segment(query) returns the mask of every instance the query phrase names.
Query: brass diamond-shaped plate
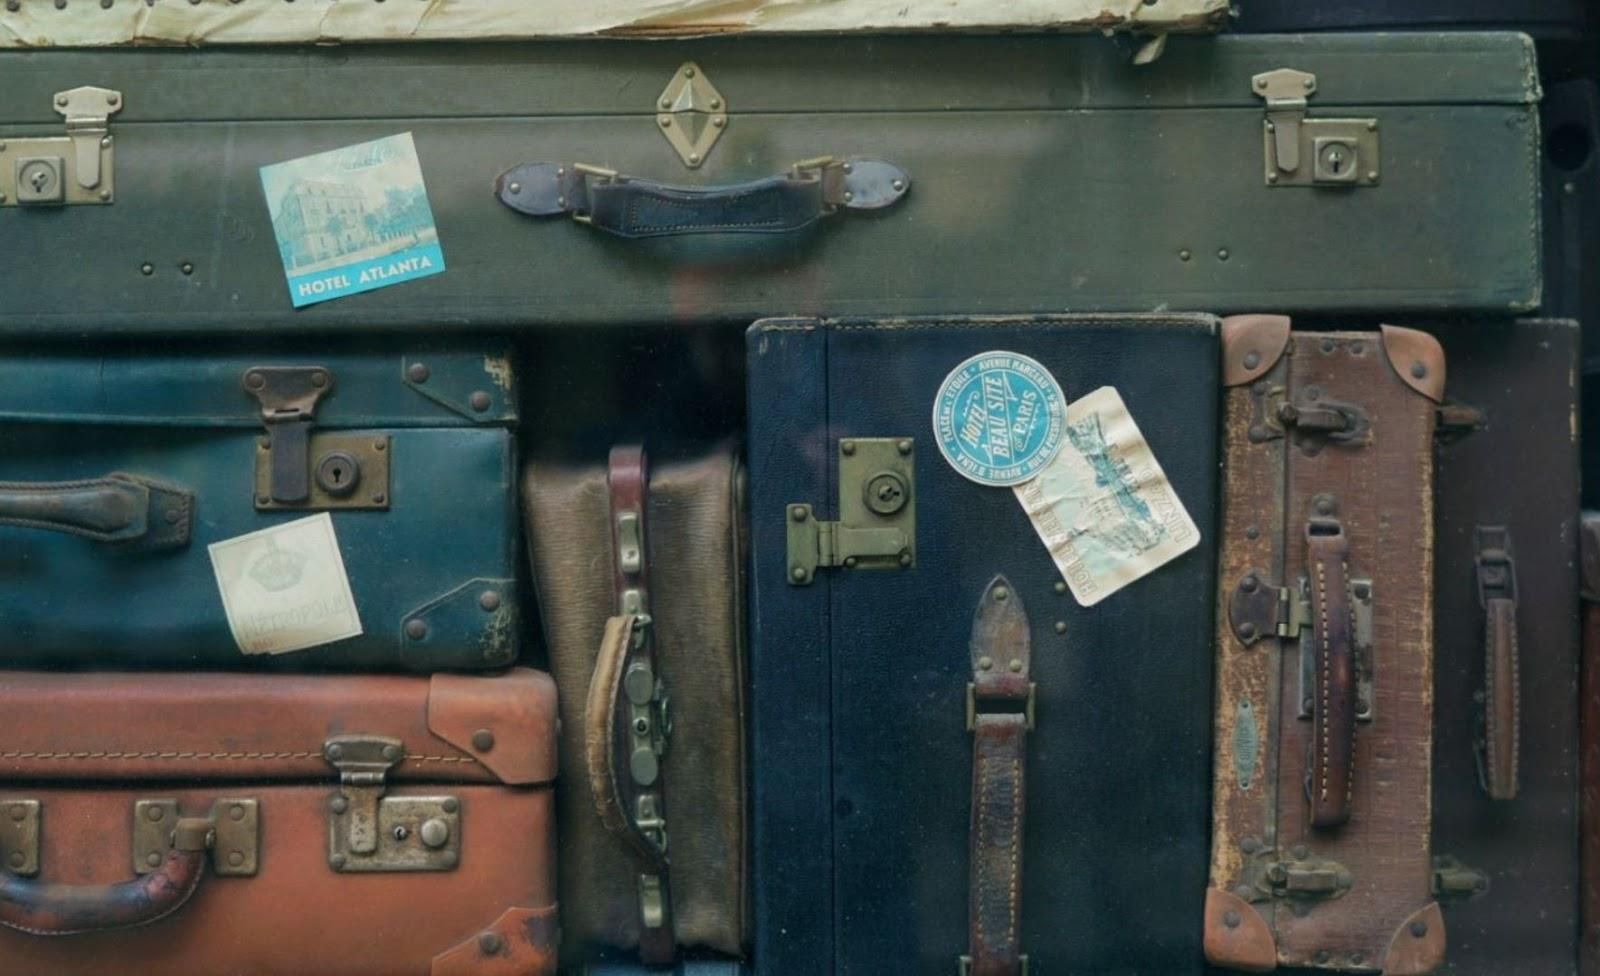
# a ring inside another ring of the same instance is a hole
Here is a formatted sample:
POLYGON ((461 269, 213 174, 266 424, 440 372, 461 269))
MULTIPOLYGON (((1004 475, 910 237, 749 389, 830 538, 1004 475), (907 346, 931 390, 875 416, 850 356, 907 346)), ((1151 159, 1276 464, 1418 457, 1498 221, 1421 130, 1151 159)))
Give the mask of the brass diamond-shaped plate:
POLYGON ((724 98, 697 64, 687 61, 677 71, 657 100, 657 126, 677 153, 681 161, 689 168, 698 168, 705 160, 725 129, 728 121, 727 106, 724 98))

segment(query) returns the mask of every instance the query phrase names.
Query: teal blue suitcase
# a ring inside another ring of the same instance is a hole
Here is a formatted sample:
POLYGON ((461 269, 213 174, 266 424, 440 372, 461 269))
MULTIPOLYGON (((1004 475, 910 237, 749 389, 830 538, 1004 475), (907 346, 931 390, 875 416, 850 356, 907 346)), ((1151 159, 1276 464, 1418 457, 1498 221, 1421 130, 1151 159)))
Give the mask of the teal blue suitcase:
POLYGON ((110 348, 48 347, 0 351, 0 661, 4 665, 433 671, 503 667, 516 657, 517 535, 513 498, 515 401, 511 362, 500 350, 487 346, 323 342, 285 346, 172 343, 110 348))

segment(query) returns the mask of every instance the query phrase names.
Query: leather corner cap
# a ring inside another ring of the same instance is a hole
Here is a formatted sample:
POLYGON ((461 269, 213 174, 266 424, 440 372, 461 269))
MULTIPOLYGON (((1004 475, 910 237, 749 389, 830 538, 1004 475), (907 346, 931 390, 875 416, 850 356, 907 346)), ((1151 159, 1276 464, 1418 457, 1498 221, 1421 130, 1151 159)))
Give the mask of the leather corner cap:
POLYGON ((553 782, 557 772, 557 721, 555 684, 547 674, 527 668, 516 668, 496 676, 438 674, 431 677, 428 701, 428 728, 435 735, 472 757, 507 785, 527 785, 553 782))
POLYGON ((559 932, 556 906, 540 909, 509 909, 491 925, 433 959, 430 972, 432 976, 552 976, 556 973, 559 932))
POLYGON ((1289 340, 1291 321, 1288 316, 1268 314, 1246 314, 1222 318, 1220 334, 1222 354, 1221 370, 1224 385, 1230 388, 1252 382, 1270 370, 1282 356, 1289 340))
POLYGON ((1427 906, 1415 913, 1400 926, 1392 937, 1382 963, 1384 976, 1426 976, 1434 971, 1443 961, 1446 945, 1444 921, 1437 902, 1430 902, 1427 906))
POLYGON ((1225 890, 1211 888, 1205 893, 1203 946, 1207 960, 1213 964, 1251 972, 1270 972, 1277 967, 1277 951, 1274 935, 1264 919, 1248 902, 1225 890))
POLYGON ((1583 513, 1580 518, 1579 546, 1581 572, 1580 576, 1583 599, 1590 602, 1600 602, 1600 512, 1588 511, 1583 513))
POLYGON ((1444 352, 1437 339, 1427 333, 1412 329, 1381 324, 1382 343, 1389 363, 1401 380, 1414 391, 1435 402, 1442 402, 1445 385, 1446 369, 1444 352))

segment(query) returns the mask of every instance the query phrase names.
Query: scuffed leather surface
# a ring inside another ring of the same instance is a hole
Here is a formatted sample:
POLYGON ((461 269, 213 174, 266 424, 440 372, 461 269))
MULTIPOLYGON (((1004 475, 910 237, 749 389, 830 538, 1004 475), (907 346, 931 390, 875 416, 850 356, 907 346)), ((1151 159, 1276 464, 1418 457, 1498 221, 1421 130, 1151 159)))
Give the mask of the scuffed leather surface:
POLYGON ((558 918, 555 906, 538 909, 509 909, 491 925, 434 960, 430 976, 554 976, 557 964, 558 918))
POLYGON ((320 782, 297 784, 221 783, 150 792, 113 786, 37 788, 0 784, 0 798, 26 796, 42 801, 41 881, 75 884, 109 884, 129 877, 133 803, 153 795, 177 800, 185 814, 204 813, 218 796, 250 796, 259 799, 262 829, 259 874, 245 878, 208 877, 182 911, 147 927, 50 940, 0 929, 0 969, 21 976, 431 976, 434 957, 472 937, 512 906, 554 907, 554 825, 551 789, 431 783, 390 789, 389 795, 450 795, 459 798, 462 814, 462 861, 450 872, 341 875, 328 867, 328 802, 336 781, 330 772, 320 782))
POLYGON ((427 702, 427 722, 430 732, 469 756, 507 785, 525 785, 554 782, 557 774, 556 687, 548 673, 518 667, 498 676, 439 674, 430 679, 427 702), (494 739, 489 750, 478 749, 473 739, 479 731, 488 731, 494 739))
MULTIPOLYGON (((746 874, 742 580, 742 522, 738 466, 730 454, 720 453, 692 462, 654 464, 648 499, 647 525, 659 665, 671 699, 673 731, 664 763, 668 808, 673 906, 679 943, 741 955, 745 934, 746 874)), ((534 463, 522 482, 530 547, 552 671, 561 693, 563 774, 556 789, 560 811, 564 956, 575 961, 594 944, 633 948, 639 935, 634 861, 595 816, 593 798, 584 775, 584 705, 606 620, 615 614, 608 500, 604 465, 572 470, 534 463)))
MULTIPOLYGON (((431 679, 414 676, 56 673, 0 672, 0 714, 5 717, 6 733, 0 740, 0 777, 34 780, 326 779, 334 772, 321 751, 328 736, 347 733, 380 734, 402 739, 407 756, 390 774, 391 779, 436 782, 494 782, 497 772, 472 753, 433 733, 428 726, 431 679)), ((541 679, 532 672, 513 670, 509 678, 481 678, 482 714, 489 723, 535 703, 541 679)), ((504 745, 509 751, 547 752, 555 731, 552 711, 545 711, 542 720, 508 727, 504 745)))

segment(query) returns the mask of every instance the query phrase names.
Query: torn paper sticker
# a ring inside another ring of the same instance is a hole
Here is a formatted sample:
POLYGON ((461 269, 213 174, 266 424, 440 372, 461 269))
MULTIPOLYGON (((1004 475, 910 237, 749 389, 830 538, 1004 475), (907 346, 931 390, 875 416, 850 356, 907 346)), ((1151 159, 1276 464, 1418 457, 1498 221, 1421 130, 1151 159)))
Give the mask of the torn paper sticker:
POLYGON ((445 265, 412 136, 410 132, 262 167, 260 175, 293 304, 295 308, 444 272, 445 265))
POLYGON ((1200 535, 1115 388, 1102 387, 1067 406, 1064 444, 1054 460, 1029 482, 1013 487, 1016 495, 1080 605, 1091 606, 1196 546, 1200 535))
POLYGON ((208 549, 230 629, 239 648, 246 655, 287 653, 363 634, 330 515, 322 513, 211 544, 208 549))

